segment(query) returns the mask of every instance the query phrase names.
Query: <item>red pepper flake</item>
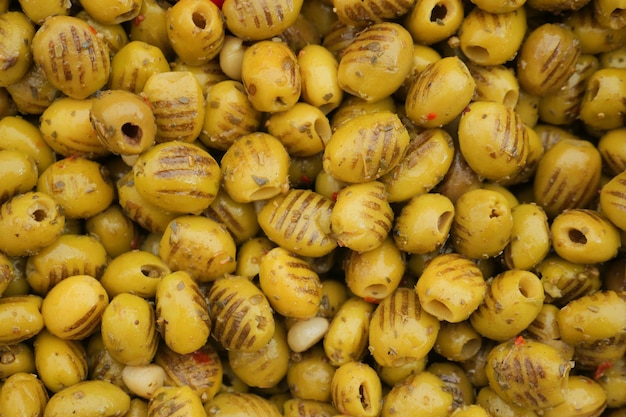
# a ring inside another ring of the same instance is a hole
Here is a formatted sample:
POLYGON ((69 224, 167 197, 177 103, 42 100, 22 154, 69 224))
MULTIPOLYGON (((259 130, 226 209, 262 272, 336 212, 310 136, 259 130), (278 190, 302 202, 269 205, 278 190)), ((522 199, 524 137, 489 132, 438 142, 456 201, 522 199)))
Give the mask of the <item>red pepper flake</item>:
POLYGON ((598 365, 594 374, 594 380, 597 381, 602 377, 605 371, 613 366, 613 362, 603 362, 598 365))
POLYGON ((365 301, 370 303, 379 304, 381 300, 373 297, 364 297, 364 299, 365 301))
POLYGON ((311 179, 306 175, 302 175, 300 179, 301 179, 302 182, 306 184, 310 184, 311 183, 311 179))
POLYGON ((190 353, 191 356, 194 360, 196 364, 203 364, 209 363, 213 362, 209 355, 204 352, 200 350, 190 353))
POLYGON ((134 250, 139 248, 140 242, 140 237, 138 233, 135 233, 130 243, 130 247, 134 250))
POLYGON ((462 112, 463 113, 467 113, 471 111, 469 110, 471 110, 469 106, 466 106, 462 112))
POLYGON ((133 22, 135 26, 139 26, 145 19, 145 15, 139 14, 133 21, 133 22))
POLYGON ((97 31, 93 26, 90 25, 88 26, 91 33, 95 35, 97 35, 98 32, 97 31))
POLYGON ((514 341, 515 346, 523 346, 525 344, 525 340, 524 340, 523 336, 519 335, 521 336, 516 337, 514 341))
POLYGON ((338 192, 333 192, 331 196, 332 201, 336 202, 338 194, 338 192))
POLYGON ((222 8, 224 1, 225 0, 211 0, 219 9, 223 9, 222 8))
POLYGON ((432 112, 431 112, 426 115, 427 120, 430 121, 434 120, 438 117, 436 113, 432 112))

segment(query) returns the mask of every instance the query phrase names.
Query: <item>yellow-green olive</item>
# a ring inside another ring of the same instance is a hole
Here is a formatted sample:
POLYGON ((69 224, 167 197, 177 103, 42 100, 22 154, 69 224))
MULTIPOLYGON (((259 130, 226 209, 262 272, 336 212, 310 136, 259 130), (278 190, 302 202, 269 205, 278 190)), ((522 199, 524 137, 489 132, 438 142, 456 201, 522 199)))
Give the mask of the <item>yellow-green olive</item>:
POLYGON ((330 218, 333 202, 327 198, 310 190, 294 189, 283 195, 279 195, 269 200, 259 212, 258 217, 259 224, 268 238, 277 244, 301 256, 321 257, 330 253, 337 245, 336 240, 332 238, 330 218))
POLYGON ((626 133, 626 129, 622 128, 623 129, 614 129, 607 132, 601 136, 597 144, 597 148, 602 157, 603 169, 612 175, 617 175, 626 170, 626 151, 622 147, 624 135, 626 133))
POLYGON ((136 228, 134 222, 126 215, 118 204, 113 204, 106 209, 85 221, 85 231, 90 235, 96 237, 105 249, 110 258, 114 258, 133 249, 137 241, 139 231, 136 228))
POLYGON ((87 275, 99 280, 103 273, 108 262, 106 250, 102 244, 93 236, 74 234, 63 234, 36 254, 28 257, 25 267, 26 278, 32 290, 40 295, 45 296, 49 290, 66 278, 75 275, 87 275))
POLYGON ((299 14, 303 4, 303 0, 282 0, 274 4, 270 11, 264 3, 255 1, 249 2, 238 0, 225 0, 222 6, 222 12, 226 21, 226 26, 228 30, 236 36, 244 40, 259 40, 268 39, 280 34, 295 22, 299 14))
POLYGON ((211 148, 226 150, 240 137, 256 132, 261 125, 262 113, 254 108, 247 95, 241 82, 233 80, 224 80, 212 85, 206 92, 205 116, 199 138, 202 143, 211 148))
POLYGON ((192 74, 200 84, 204 96, 206 97, 207 91, 213 86, 218 83, 229 79, 221 69, 220 64, 217 57, 203 64, 197 65, 189 65, 183 62, 180 58, 176 58, 170 65, 172 70, 176 72, 188 72, 192 74))
MULTIPOLYGON (((468 359, 460 363, 473 385, 478 388, 485 387, 488 385, 488 380, 486 375, 487 359, 488 355, 497 343, 491 339, 483 338, 483 342, 477 353, 468 359)), ((485 406, 479 402, 479 398, 476 398, 478 404, 485 406)))
POLYGON ((111 59, 111 74, 108 85, 112 90, 124 90, 139 94, 142 91, 146 81, 153 73, 162 72, 166 72, 170 70, 169 66, 163 52, 155 46, 145 42, 137 40, 133 40, 122 47, 111 59))
POLYGON ((97 36, 97 31, 86 22, 76 17, 59 15, 48 18, 36 32, 32 42, 32 49, 34 62, 41 67, 51 83, 69 97, 83 99, 92 94, 105 85, 108 80, 110 71, 110 62, 108 48, 104 40, 97 36))
POLYGON ((391 170, 398 164, 408 148, 410 138, 407 130, 397 115, 389 111, 382 111, 372 114, 366 114, 352 118, 336 129, 324 151, 323 167, 325 171, 340 180, 351 183, 360 183, 377 179, 391 170))
POLYGON ((236 275, 248 277, 251 279, 259 274, 260 263, 263 256, 277 245, 275 244, 265 237, 255 237, 257 238, 252 238, 242 243, 237 250, 237 264, 235 272, 236 275))
POLYGON ((580 375, 570 375, 568 378, 567 391, 565 401, 557 406, 544 411, 544 417, 553 417, 567 415, 575 417, 584 415, 593 416, 599 416, 606 408, 608 404, 607 399, 607 395, 602 386, 590 378, 580 375))
POLYGON ((486 409, 479 405, 475 404, 471 404, 457 408, 452 412, 451 417, 488 417, 489 415, 486 409))
MULTIPOLYGON (((515 10, 509 10, 505 12, 495 12, 477 7, 468 12, 459 28, 459 37, 460 49, 470 61, 476 64, 485 66, 505 64, 516 56, 526 34, 527 25, 526 20, 527 15, 524 8, 519 7, 515 10)), ((506 4, 519 4, 520 2, 514 1, 506 4)), ((499 5, 505 3, 498 0, 499 5)))
POLYGON ((158 284, 155 297, 156 301, 156 311, 158 331, 169 348, 178 353, 185 354, 199 349, 207 342, 211 327, 212 320, 209 315, 207 303, 198 285, 187 272, 179 271, 168 274, 162 278, 158 284))
POLYGON ((233 373, 242 381, 250 387, 265 388, 271 388, 277 386, 279 383, 287 374, 289 366, 289 357, 290 353, 287 341, 287 336, 284 325, 277 323, 274 334, 267 344, 258 350, 250 352, 234 350, 228 350, 228 362, 233 373))
POLYGON ((19 151, 6 149, 0 149, 0 203, 3 203, 12 197, 16 195, 31 191, 36 186, 38 175, 38 171, 35 161, 25 153, 19 151))
POLYGON ((171 141, 156 145, 140 155, 133 167, 134 182, 138 192, 150 203, 166 211, 185 213, 199 213, 210 205, 218 193, 221 176, 219 165, 208 152, 193 144, 177 141, 171 141))
POLYGON ((437 256, 428 263, 418 280, 415 289, 423 309, 440 320, 452 323, 458 323, 467 319, 479 306, 483 302, 487 288, 481 271, 474 263, 458 254, 452 253, 437 256))
POLYGON ((309 318, 314 316, 318 311, 322 295, 322 289, 318 274, 314 272, 308 263, 282 247, 278 247, 271 250, 261 258, 259 270, 259 282, 261 289, 266 296, 270 304, 275 311, 284 316, 298 318, 309 318))
POLYGON ((305 102, 318 108, 326 115, 339 106, 343 99, 344 94, 338 83, 337 74, 338 62, 329 50, 320 45, 310 44, 300 50, 297 57, 302 80, 301 99, 305 102))
POLYGON ((597 382, 606 394, 607 406, 611 408, 623 407, 626 403, 626 360, 622 358, 612 363, 612 367, 605 369, 597 380, 597 382))
POLYGON ((573 72, 581 50, 580 42, 576 37, 573 31, 564 26, 553 23, 545 23, 530 32, 520 48, 517 64, 517 73, 520 84, 526 91, 539 96, 543 96, 557 92, 567 81, 573 72))
POLYGON ((202 87, 196 77, 189 71, 168 71, 166 72, 155 72, 147 79, 141 93, 150 102, 157 126, 156 141, 161 142, 173 141, 192 142, 197 138, 201 131, 205 112, 205 107, 202 87))
POLYGON ((393 229, 393 238, 396 244, 402 251, 414 254, 425 254, 437 250, 445 243, 448 238, 455 212, 454 205, 446 196, 436 193, 427 193, 413 197, 402 209, 395 221, 393 229))
POLYGON ((13 345, 28 339, 38 334, 44 327, 43 317, 40 311, 42 301, 41 297, 33 295, 23 295, 21 296, 7 296, 0 298, 0 345, 13 345))
POLYGON ((0 415, 7 416, 9 412, 16 413, 15 417, 28 416, 43 416, 45 407, 48 400, 48 394, 44 385, 36 375, 28 373, 17 373, 6 379, 0 390, 0 415))
POLYGON ((222 361, 218 355, 218 353, 211 343, 206 344, 196 351, 186 354, 180 354, 173 351, 165 344, 161 342, 154 359, 154 363, 162 367, 166 374, 165 384, 175 386, 187 386, 191 387, 204 403, 213 398, 219 391, 222 385, 223 370, 222 361))
POLYGON ((102 316, 101 332, 104 345, 114 359, 126 365, 146 365, 151 362, 157 350, 158 340, 155 313, 151 304, 146 300, 136 295, 125 293, 121 293, 112 298, 102 316))
POLYGON ((0 14, 0 24, 4 29, 0 36, 0 43, 3 47, 3 52, 0 58, 0 87, 5 87, 19 81, 26 73, 30 67, 33 61, 33 55, 31 49, 32 40, 35 34, 35 28, 33 24, 25 14, 19 11, 10 11, 0 14))
POLYGON ((331 382, 331 390, 332 402, 342 414, 357 415, 365 417, 371 417, 378 416, 382 408, 382 384, 375 370, 365 363, 352 361, 338 367, 333 376, 331 382))
POLYGON ((154 143, 157 128, 154 115, 149 104, 136 94, 125 90, 107 90, 99 93, 93 101, 89 113, 91 123, 96 132, 99 139, 111 153, 125 155, 137 155, 147 150, 154 143))
POLYGON ((416 1, 414 6, 409 13, 404 16, 404 22, 408 30, 416 42, 422 44, 431 45, 444 40, 455 34, 462 22, 464 17, 464 11, 463 2, 456 0, 449 0, 442 2, 432 1, 416 1))
POLYGON ((281 141, 288 153, 292 156, 302 157, 315 155, 323 151, 331 135, 331 129, 330 122, 326 116, 319 108, 304 102, 299 102, 289 109, 282 112, 273 113, 266 122, 265 125, 269 133, 281 141))
POLYGON ((580 105, 580 118, 586 126, 592 129, 606 130, 620 128, 624 126, 621 116, 626 110, 623 103, 618 99, 623 95, 625 90, 623 86, 626 73, 626 69, 620 68, 601 68, 590 75, 586 84, 586 88, 584 96, 580 105))
POLYGON ((426 368, 426 372, 431 373, 440 378, 444 385, 444 391, 452 394, 453 400, 452 408, 455 409, 468 405, 473 404, 475 400, 474 395, 474 388, 462 367, 460 365, 450 362, 436 362, 431 364, 426 368))
POLYGON ((0 119, 0 135, 3 139, 0 145, 0 149, 14 150, 22 152, 32 158, 36 164, 39 175, 49 166, 54 162, 56 158, 53 150, 47 144, 43 138, 39 128, 27 120, 17 116, 8 116, 0 119))
POLYGON ((499 255, 509 243, 513 226, 513 220, 510 205, 503 195, 495 191, 483 189, 477 189, 466 192, 458 199, 455 205, 455 215, 452 225, 451 233, 454 246, 460 254, 472 259, 493 257, 499 255))
POLYGON ((167 34, 171 45, 178 58, 189 65, 200 65, 213 59, 220 51, 224 42, 225 33, 223 16, 215 3, 199 0, 181 0, 167 10, 167 34))
POLYGON ((532 128, 537 124, 538 120, 538 107, 541 99, 539 96, 532 94, 528 92, 524 89, 520 87, 519 97, 518 98, 517 105, 515 106, 515 110, 521 118, 523 122, 527 127, 532 128))
POLYGON ((428 414, 430 416, 436 416, 443 417, 449 415, 449 411, 453 406, 453 397, 444 383, 438 376, 428 371, 424 371, 417 374, 412 375, 391 389, 385 398, 385 402, 381 415, 385 417, 390 417, 397 413, 404 415, 416 412, 428 414))
POLYGON ((619 230, 608 220, 602 215, 594 210, 586 209, 570 209, 556 216, 553 221, 550 229, 552 237, 552 247, 558 255, 567 260, 576 263, 589 264, 605 262, 615 257, 621 245, 619 230))
POLYGON ((587 206, 596 194, 600 180, 601 168, 601 157, 599 152, 590 142, 580 139, 562 139, 549 149, 545 153, 539 162, 533 185, 535 200, 538 205, 542 206, 549 218, 553 218, 566 209, 578 208, 587 206))
POLYGON ((547 216, 541 207, 533 203, 526 203, 517 205, 511 209, 513 224, 510 241, 504 251, 503 258, 507 266, 511 269, 530 269, 543 260, 548 254, 551 247, 551 239, 547 216))
POLYGON ((415 124, 421 127, 430 128, 440 127, 452 121, 463 111, 473 97, 476 84, 465 64, 458 57, 445 57, 431 64, 418 74, 414 82, 408 90, 405 104, 406 114, 415 124), (457 98, 453 101, 445 98, 452 96, 457 98))
POLYGON ((292 356, 287 374, 287 381, 291 395, 297 398, 308 400, 323 401, 331 401, 331 381, 336 368, 330 363, 321 346, 317 346, 299 355, 292 356))
POLYGON ((327 357, 331 364, 335 366, 339 366, 352 361, 360 361, 365 355, 368 343, 369 329, 372 314, 375 308, 375 304, 367 302, 358 297, 351 297, 342 304, 330 324, 327 332, 324 337, 323 346, 327 357))
POLYGON ((457 323, 442 323, 435 344, 433 348, 436 352, 449 360, 457 362, 468 360, 478 353, 482 345, 482 336, 472 327, 468 320, 457 323))
POLYGON ((167 10, 171 5, 157 0, 142 0, 139 15, 134 20, 128 31, 130 38, 134 41, 141 41, 154 46, 161 50, 167 59, 173 59, 174 53, 167 34, 167 10))
MULTIPOLYGON (((27 15, 30 20, 39 25, 42 24, 47 17, 55 15, 65 15, 69 14, 71 5, 60 2, 46 2, 42 3, 36 0, 19 0, 19 4, 23 12, 27 15)), ((5 1, 5 3, 10 3, 10 1, 5 1)))
POLYGON ((398 366, 408 361, 425 357, 435 344, 440 325, 438 319, 425 311, 421 307, 417 294, 412 289, 400 287, 381 302, 374 311, 370 324, 369 333, 369 351, 379 365, 386 366, 398 366))
POLYGON ((411 70, 412 56, 404 52, 414 44, 409 32, 399 24, 391 22, 383 22, 370 25, 357 35, 353 42, 343 50, 337 71, 337 80, 340 87, 346 92, 370 102, 374 102, 389 96, 399 88, 411 70), (384 84, 380 81, 382 76, 385 80, 384 84))
POLYGON ((83 345, 78 341, 68 340, 59 338, 45 329, 35 337, 34 344, 35 363, 38 375, 48 390, 55 393, 88 379, 88 369, 87 354, 83 345))
POLYGON ((236 263, 235 259, 236 251, 236 246, 232 237, 223 225, 211 219, 201 216, 181 216, 171 221, 161 238, 159 246, 159 255, 173 271, 184 270, 198 282, 205 282, 212 281, 224 275, 235 271, 236 263))
POLYGON ((65 158, 49 166, 38 178, 37 191, 46 193, 53 197, 61 205, 66 218, 89 218, 106 209, 114 199, 114 187, 105 166, 97 162, 83 158, 65 158), (90 198, 83 198, 86 194, 90 198))
POLYGON ((389 1, 391 2, 376 0, 359 1, 347 0, 337 0, 333 5, 333 9, 339 21, 345 24, 361 28, 369 25, 373 23, 378 23, 401 16, 408 12, 416 1, 389 1))
POLYGON ((347 122, 356 117, 364 115, 370 115, 385 111, 396 113, 398 108, 392 96, 389 96, 374 102, 368 102, 365 100, 356 96, 346 95, 346 96, 337 109, 331 114, 331 127, 334 132, 347 122))
POLYGON ((276 138, 268 133, 260 132, 254 132, 240 137, 231 145, 221 159, 221 169, 224 188, 233 200, 244 203, 272 198, 287 191, 289 187, 288 171, 289 167, 289 155, 283 144, 276 138))
POLYGON ((147 298, 154 298, 157 286, 163 277, 171 272, 170 269, 164 261, 156 255, 142 250, 134 250, 125 252, 111 260, 102 274, 100 282, 106 290, 110 297, 114 297, 118 294, 125 292, 147 298))
POLYGON ((32 374, 36 373, 36 369, 33 349, 29 343, 25 342, 21 342, 14 344, 0 346, 0 377, 3 381, 15 374, 22 373, 32 374))
POLYGON ((278 417, 282 416, 275 405, 268 400, 258 395, 251 393, 226 392, 218 394, 214 399, 204 404, 204 407, 207 417, 241 417, 245 416, 254 417, 278 417))
POLYGON ((510 341, 499 344, 491 351, 488 357, 488 366, 486 370, 490 388, 505 400, 522 407, 532 410, 539 410, 557 406, 565 401, 568 387, 568 377, 572 364, 563 358, 558 350, 545 344, 531 340, 522 340, 521 342, 510 341))
POLYGON ((208 295, 208 303, 212 319, 214 323, 212 335, 218 340, 225 349, 230 350, 256 351, 266 345, 272 337, 276 326, 270 305, 263 292, 245 277, 227 276, 216 281, 211 288, 208 295))
POLYGON ((128 410, 130 406, 130 396, 120 388, 106 381, 85 381, 67 388, 53 395, 47 403, 45 411, 45 415, 51 417, 61 417, 73 414, 88 417, 112 417, 124 415, 128 410))
POLYGON ((358 252, 364 252, 374 249, 382 244, 391 229, 394 215, 386 196, 385 185, 377 180, 363 183, 348 185, 337 194, 335 203, 332 209, 330 218, 331 222, 331 230, 339 246, 345 247, 358 252))
POLYGON ((503 341, 515 336, 527 327, 537 316, 540 312, 543 304, 544 292, 540 279, 531 272, 523 270, 506 270, 488 281, 488 289, 482 304, 478 308, 470 317, 471 325, 482 335, 496 341, 503 341))
POLYGON ((46 295, 43 301, 41 311, 46 328, 53 334, 61 338, 71 340, 82 340, 89 336, 99 325, 103 314, 109 303, 109 298, 104 288, 97 279, 87 275, 75 275, 64 279, 52 288, 46 295), (59 313, 62 309, 63 315, 59 313), (71 303, 66 302, 72 299, 71 303))
POLYGON ((510 108, 514 109, 518 101, 520 87, 513 70, 502 65, 489 66, 485 66, 474 64, 468 64, 469 71, 476 83, 476 87, 473 100, 476 101, 492 101, 501 103, 510 108))
POLYGON ((40 131, 44 140, 57 154, 68 157, 81 156, 91 159, 109 155, 110 151, 101 141, 89 118, 90 110, 93 102, 93 98, 81 99, 76 99, 69 97, 62 97, 49 105, 41 115, 40 131))
POLYGON ((62 206, 50 195, 44 192, 32 191, 17 195, 0 206, 0 229, 4 231, 0 235, 0 250, 9 256, 25 256, 34 254, 51 243, 62 233, 65 223, 65 218, 62 206))
POLYGON ((381 300, 393 293, 398 287, 406 269, 405 255, 395 244, 391 236, 388 236, 382 243, 373 249, 365 252, 350 251, 345 258, 343 266, 345 273, 345 280, 348 287, 355 295, 372 300, 381 300))
POLYGON ((458 129, 458 134, 460 150, 470 167, 479 175, 487 179, 495 181, 512 177, 519 173, 526 166, 529 150, 529 135, 527 129, 513 109, 501 103, 493 102, 475 102, 470 104, 461 116, 458 129))
MULTIPOLYGON (((297 60, 295 53, 284 43, 266 40, 255 43, 244 52, 242 63, 242 82, 252 105, 259 111, 272 113, 287 110, 294 106, 301 96, 301 77, 297 60)), ((230 0, 224 3, 236 3, 240 0, 230 0)))
POLYGON ((375 367, 381 380, 389 386, 392 387, 401 383, 412 375, 415 374, 420 373, 426 369, 427 357, 422 357, 424 358, 407 360, 404 364, 397 366, 382 366, 376 363, 375 367))

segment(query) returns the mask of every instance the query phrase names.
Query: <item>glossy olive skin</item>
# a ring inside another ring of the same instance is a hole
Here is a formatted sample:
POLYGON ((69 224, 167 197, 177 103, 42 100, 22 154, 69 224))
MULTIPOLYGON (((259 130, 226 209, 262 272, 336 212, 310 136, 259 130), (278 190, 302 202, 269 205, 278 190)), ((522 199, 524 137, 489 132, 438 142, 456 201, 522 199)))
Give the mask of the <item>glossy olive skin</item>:
POLYGON ((124 415, 130 406, 130 396, 120 388, 106 381, 85 381, 74 385, 52 396, 47 404, 45 414, 51 417, 60 417, 75 413, 87 417, 95 417, 99 416, 112 417, 118 415, 124 415))
POLYGON ((3 55, 0 59, 0 87, 5 87, 16 82, 26 74, 33 60, 31 45, 35 33, 35 29, 33 24, 24 13, 15 11, 0 14, 0 21, 5 29, 0 36, 0 42, 3 46, 3 55))
POLYGON ((87 355, 84 347, 79 341, 67 340, 58 337, 54 335, 47 330, 44 330, 35 337, 34 346, 35 361, 38 375, 48 390, 54 393, 60 392, 66 388, 86 380, 88 376, 88 370, 87 355))
POLYGON ((35 34, 32 46, 34 62, 42 68, 47 77, 54 86, 70 97, 78 99, 84 99, 105 85, 108 80, 110 69, 109 50, 103 40, 96 36, 89 24, 78 18, 70 16, 53 16, 45 21, 35 34), (69 41, 72 37, 73 30, 79 38, 78 42, 69 41), (56 54, 50 55, 50 47, 54 48, 56 54))

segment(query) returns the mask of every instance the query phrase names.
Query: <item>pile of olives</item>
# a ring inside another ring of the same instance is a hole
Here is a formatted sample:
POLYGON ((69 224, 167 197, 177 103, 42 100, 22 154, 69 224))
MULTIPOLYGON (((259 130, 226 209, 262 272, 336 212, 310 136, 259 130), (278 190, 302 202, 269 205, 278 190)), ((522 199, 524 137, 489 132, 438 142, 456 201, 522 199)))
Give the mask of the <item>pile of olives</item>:
POLYGON ((143 417, 293 417, 334 416, 373 417, 626 416, 626 183, 626 8, 620 0, 0 0, 0 417, 143 417))

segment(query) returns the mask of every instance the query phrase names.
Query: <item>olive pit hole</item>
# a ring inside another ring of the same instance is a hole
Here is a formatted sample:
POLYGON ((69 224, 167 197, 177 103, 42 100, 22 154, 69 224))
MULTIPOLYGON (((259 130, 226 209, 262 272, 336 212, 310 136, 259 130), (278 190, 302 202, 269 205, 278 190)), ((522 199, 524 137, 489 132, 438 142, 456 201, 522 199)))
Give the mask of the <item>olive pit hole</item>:
POLYGON ((470 339, 462 346, 461 353, 464 357, 468 358, 472 357, 476 354, 477 354, 481 347, 482 343, 480 338, 472 338, 474 339, 470 339))
POLYGON ((538 281, 534 280, 529 277, 523 276, 525 277, 521 277, 518 283, 518 289, 521 295, 526 298, 542 298, 543 296, 542 292, 543 288, 542 284, 537 285, 538 281))
POLYGON ((446 211, 439 216, 437 224, 437 228, 440 233, 447 232, 450 228, 450 223, 452 222, 453 218, 453 213, 450 211, 446 211))
POLYGON ((274 186, 265 186, 267 187, 262 187, 256 190, 250 194, 250 198, 254 200, 264 200, 273 197, 279 193, 280 191, 278 187, 274 186))
POLYGON ((165 271, 160 267, 156 265, 143 265, 140 267, 140 271, 145 277, 152 278, 160 278, 166 275, 166 271, 165 271))
POLYGON ((514 108, 515 107, 517 103, 519 98, 519 93, 514 90, 510 90, 505 93, 503 100, 503 104, 508 107, 510 108, 514 108))
POLYGON ((452 321, 454 317, 452 312, 449 307, 442 302, 438 300, 432 300, 424 305, 424 309, 433 315, 443 320, 448 321, 452 321))
POLYGON ((315 130, 319 136, 322 140, 323 144, 325 145, 329 142, 332 132, 330 125, 327 119, 316 119, 314 125, 315 130))
POLYGON ((359 387, 359 396, 363 410, 367 410, 370 409, 370 405, 371 406, 368 393, 363 383, 359 387))
POLYGON ((587 239, 584 233, 581 231, 573 228, 568 230, 568 238, 569 238, 571 242, 578 244, 584 245, 587 243, 587 239))
POLYGON ((612 19, 616 19, 617 20, 622 19, 626 16, 624 16, 626 10, 621 8, 614 8, 616 9, 612 10, 610 15, 612 19))
POLYGON ((201 13, 196 11, 192 13, 192 20, 195 26, 203 30, 206 26, 206 20, 205 16, 201 13))
POLYGON ((124 139, 130 144, 136 145, 136 144, 140 143, 143 133, 141 127, 133 123, 127 122, 122 125, 121 130, 124 136, 124 139))
POLYGON ((32 219, 36 221, 36 222, 40 222, 44 221, 47 217, 47 211, 41 208, 34 210, 31 214, 32 219))
POLYGON ((488 60, 489 56, 489 51, 485 48, 481 46, 477 45, 471 45, 466 48, 465 53, 469 58, 479 63, 488 60))
POLYGON ((446 17, 447 13, 447 9, 445 5, 441 4, 436 4, 431 11, 430 20, 432 22, 438 22, 443 21, 446 17))
POLYGON ((382 284, 373 284, 371 285, 366 287, 364 290, 368 295, 374 298, 381 298, 381 295, 385 294, 387 290, 387 286, 386 286, 382 284))

